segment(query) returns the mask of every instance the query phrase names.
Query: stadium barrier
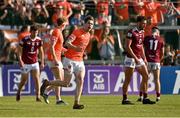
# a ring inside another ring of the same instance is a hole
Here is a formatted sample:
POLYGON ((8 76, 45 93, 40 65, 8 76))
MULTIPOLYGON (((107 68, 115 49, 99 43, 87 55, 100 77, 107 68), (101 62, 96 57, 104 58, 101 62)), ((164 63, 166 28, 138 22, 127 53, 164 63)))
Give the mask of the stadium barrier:
POLYGON ((2 69, 0 65, 0 97, 3 96, 3 91, 2 78, 2 69))
MULTIPOLYGON (((118 95, 122 94, 122 89, 124 78, 123 66, 119 65, 113 66, 89 65, 86 65, 86 72, 84 84, 83 95, 100 95, 104 94, 106 95, 111 94, 118 95)), ((179 94, 180 92, 180 68, 179 66, 173 67, 167 66, 161 68, 161 73, 160 77, 161 81, 161 88, 162 94, 179 94)), ((3 65, 1 70, 2 72, 2 81, 3 87, 0 84, 0 88, 4 88, 3 89, 3 96, 12 96, 16 94, 21 77, 20 73, 20 69, 18 65, 3 65)), ((132 80, 128 89, 130 95, 131 94, 138 94, 140 82, 142 78, 135 70, 132 77, 132 80)), ((30 75, 27 83, 24 87, 22 93, 22 94, 27 95, 33 95, 35 94, 34 89, 34 85, 33 78, 32 80, 30 75)), ((62 94, 65 95, 73 95, 75 92, 76 85, 74 76, 71 81, 72 85, 72 87, 64 88, 62 88, 62 94)), ((46 66, 42 72, 41 70, 41 75, 40 77, 41 81, 45 79, 53 80, 53 76, 51 72, 47 66, 46 66)), ((153 81, 153 76, 150 76, 149 82, 148 85, 148 93, 153 94, 155 93, 155 85, 153 81)))

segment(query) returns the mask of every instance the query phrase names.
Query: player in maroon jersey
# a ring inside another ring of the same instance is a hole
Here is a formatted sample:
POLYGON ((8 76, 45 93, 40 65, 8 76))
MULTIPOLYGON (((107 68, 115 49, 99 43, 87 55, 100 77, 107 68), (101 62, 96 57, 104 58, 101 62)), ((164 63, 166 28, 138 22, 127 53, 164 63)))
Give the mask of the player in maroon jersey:
MULTIPOLYGON (((164 41, 160 36, 160 32, 158 28, 159 27, 153 27, 152 30, 152 35, 148 36, 145 37, 144 42, 145 53, 148 64, 148 71, 153 73, 155 84, 156 96, 156 101, 159 101, 160 99, 160 63, 163 58, 164 52, 164 41)), ((137 100, 140 101, 142 100, 141 92, 140 90, 140 98, 137 100)), ((142 90, 142 85, 141 88, 142 90)))
POLYGON ((138 16, 137 19, 137 26, 132 29, 128 31, 126 38, 126 52, 127 54, 124 61, 125 67, 125 80, 123 86, 123 97, 122 104, 135 104, 128 100, 127 96, 128 92, 128 87, 131 80, 131 77, 133 73, 135 68, 136 68, 138 72, 142 75, 143 99, 143 104, 155 104, 155 102, 148 99, 147 94, 147 88, 148 76, 148 72, 147 67, 145 63, 147 62, 146 59, 143 46, 144 34, 144 29, 146 25, 146 21, 147 22, 144 16, 138 16))
POLYGON ((40 59, 41 63, 40 67, 41 69, 44 68, 44 54, 42 44, 42 40, 37 36, 38 34, 38 30, 36 26, 31 26, 30 33, 30 35, 23 38, 19 43, 19 49, 18 54, 19 64, 21 68, 21 82, 19 83, 18 90, 16 96, 16 101, 20 101, 20 93, 28 78, 29 73, 31 73, 33 80, 34 78, 36 93, 36 101, 41 101, 40 98, 40 72, 38 60, 38 51, 40 54, 40 59))

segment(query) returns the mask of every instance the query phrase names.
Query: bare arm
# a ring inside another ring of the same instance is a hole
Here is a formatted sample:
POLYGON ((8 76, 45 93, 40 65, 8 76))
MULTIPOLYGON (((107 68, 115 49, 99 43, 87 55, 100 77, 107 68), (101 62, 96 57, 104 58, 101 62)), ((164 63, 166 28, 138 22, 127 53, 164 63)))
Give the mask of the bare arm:
POLYGON ((40 66, 42 70, 44 67, 44 51, 42 45, 39 50, 40 55, 41 65, 40 66))
POLYGON ((68 8, 68 12, 67 17, 68 19, 73 13, 73 12, 71 8, 68 8))
POLYGON ((175 7, 173 3, 172 4, 171 3, 172 7, 179 17, 180 14, 180 11, 175 7))
POLYGON ((147 62, 145 54, 144 47, 142 45, 142 58, 147 65, 147 62))
POLYGON ((20 67, 23 67, 24 65, 24 63, 22 59, 22 48, 19 44, 17 54, 19 62, 20 67))
POLYGON ((50 17, 49 16, 49 14, 47 10, 45 5, 42 6, 42 7, 45 13, 46 18, 50 17))
POLYGON ((160 53, 160 60, 162 61, 164 57, 164 46, 163 46, 160 53))
POLYGON ((5 18, 6 17, 8 13, 6 9, 4 12, 4 13, 0 18, 1 20, 5 18))
POLYGON ((164 23, 164 17, 162 11, 160 11, 161 21, 161 23, 164 23))
POLYGON ((93 1, 97 6, 97 0, 93 0, 93 1))
POLYGON ((57 39, 54 39, 50 41, 50 51, 56 64, 58 64, 58 61, 56 56, 54 47, 57 41, 57 39))
POLYGON ((62 47, 62 53, 66 52, 68 50, 66 48, 62 47))

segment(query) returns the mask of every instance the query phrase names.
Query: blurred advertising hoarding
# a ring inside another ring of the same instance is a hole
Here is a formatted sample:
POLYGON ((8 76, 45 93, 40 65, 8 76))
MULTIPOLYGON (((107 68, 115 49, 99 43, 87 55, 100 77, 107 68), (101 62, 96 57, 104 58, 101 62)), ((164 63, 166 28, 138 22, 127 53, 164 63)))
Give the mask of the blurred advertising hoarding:
MULTIPOLYGON (((83 95, 103 95, 101 94, 108 95, 108 94, 121 95, 122 93, 122 88, 125 77, 124 71, 123 70, 123 66, 113 66, 87 65, 86 68, 86 73, 84 81, 83 95)), ((5 65, 1 67, 1 70, 0 74, 2 74, 2 79, 0 75, 0 95, 7 96, 15 95, 21 78, 20 69, 18 65, 5 65)), ((161 73, 160 77, 161 81, 161 88, 162 94, 179 94, 180 92, 180 67, 178 66, 176 67, 162 67, 161 69, 161 73)), ((128 87, 129 94, 138 94, 139 92, 139 88, 142 77, 135 71, 133 74, 131 82, 129 88, 128 87)), ((35 94, 34 85, 34 81, 31 77, 31 75, 29 75, 28 81, 27 83, 24 87, 22 91, 23 96, 24 95, 33 95, 35 94)), ((62 88, 62 94, 65 95, 74 95, 76 87, 76 84, 74 76, 71 81, 72 85, 71 87, 66 88, 62 88)), ((52 74, 49 68, 45 66, 45 69, 41 71, 41 75, 40 77, 41 81, 45 79, 53 80, 54 79, 52 74)), ((155 93, 155 85, 153 81, 154 78, 151 74, 148 83, 148 93, 151 94, 155 93)))

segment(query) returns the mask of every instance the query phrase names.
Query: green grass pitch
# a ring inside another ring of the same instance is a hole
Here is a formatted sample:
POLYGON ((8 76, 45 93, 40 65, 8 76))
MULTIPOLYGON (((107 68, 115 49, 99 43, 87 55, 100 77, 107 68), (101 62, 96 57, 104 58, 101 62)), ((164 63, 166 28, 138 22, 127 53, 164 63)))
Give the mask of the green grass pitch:
MULTIPOLYGON (((69 105, 65 106, 59 106, 55 104, 55 98, 54 96, 50 96, 49 101, 50 99, 50 104, 45 104, 44 101, 40 103, 35 102, 35 96, 21 96, 21 100, 20 102, 16 102, 15 100, 15 96, 7 97, 0 97, 0 117, 180 117, 180 95, 162 95, 160 100, 157 104, 153 105, 144 105, 141 103, 136 101, 138 97, 137 95, 129 95, 129 99, 135 103, 135 105, 121 105, 121 100, 122 96, 106 95, 93 95, 91 96, 82 96, 81 101, 85 106, 85 109, 81 110, 73 110, 72 108, 74 97, 72 96, 62 96, 62 97, 65 101, 69 103, 69 105)), ((155 100, 155 96, 154 95, 150 95, 151 100, 155 100)))

